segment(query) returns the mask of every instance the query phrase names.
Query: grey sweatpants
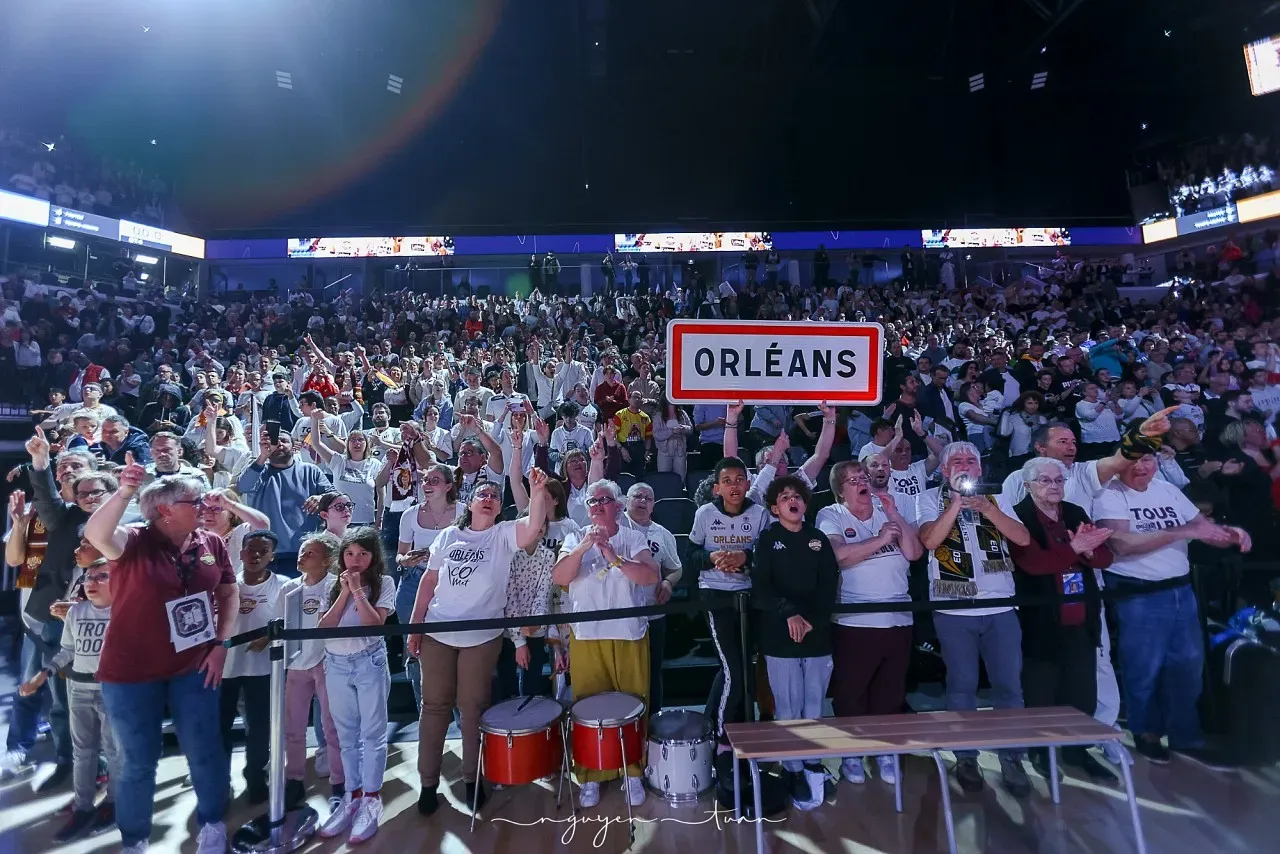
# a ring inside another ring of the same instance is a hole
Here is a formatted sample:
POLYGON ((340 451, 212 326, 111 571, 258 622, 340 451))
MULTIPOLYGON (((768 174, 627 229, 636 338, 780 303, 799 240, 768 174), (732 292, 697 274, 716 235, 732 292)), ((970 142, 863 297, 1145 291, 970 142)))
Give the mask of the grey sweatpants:
MULTIPOLYGON (((833 668, 832 656, 801 658, 784 658, 765 656, 770 689, 775 700, 775 720, 793 720, 816 719, 822 717, 824 703, 833 668)), ((782 764, 785 770, 795 772, 803 770, 803 761, 785 760, 782 764)))
MULTIPOLYGON (((946 674, 947 709, 951 711, 971 711, 977 709, 977 693, 979 678, 979 659, 985 665, 992 691, 992 706, 998 709, 1019 709, 1024 707, 1021 683, 1022 664, 1020 623, 1014 609, 990 615, 964 615, 938 612, 934 614, 934 625, 941 645, 946 674)), ((1002 756, 1016 759, 1023 751, 1014 749, 1000 751, 1002 756)), ((958 758, 976 757, 977 751, 955 751, 958 758)))
POLYGON ((78 811, 93 810, 96 796, 100 753, 105 753, 110 777, 106 803, 114 802, 114 787, 121 774, 121 757, 118 753, 100 687, 68 680, 70 731, 73 749, 73 769, 74 809, 78 811))

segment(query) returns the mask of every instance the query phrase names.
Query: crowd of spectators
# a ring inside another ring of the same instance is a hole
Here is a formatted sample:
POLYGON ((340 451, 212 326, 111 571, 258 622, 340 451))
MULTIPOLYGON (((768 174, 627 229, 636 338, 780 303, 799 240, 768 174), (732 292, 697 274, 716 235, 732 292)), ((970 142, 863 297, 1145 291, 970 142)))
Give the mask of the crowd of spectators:
MULTIPOLYGON (((399 290, 318 300, 309 292, 249 294, 242 302, 122 305, 23 286, 10 348, 21 386, 39 400, 28 465, 12 470, 15 498, 7 561, 26 568, 24 725, 11 727, 2 771, 20 770, 33 746, 40 692, 52 693, 58 768, 45 789, 74 782, 75 801, 60 841, 117 823, 128 851, 142 851, 150 834, 161 712, 167 699, 197 791, 201 854, 225 851, 230 722, 244 705, 246 799, 265 800, 265 645, 228 651, 217 642, 283 613, 285 587, 300 586, 303 625, 326 627, 565 613, 564 624, 542 631, 449 633, 410 637, 406 664, 420 709, 419 813, 439 810, 440 752, 454 706, 461 712, 466 800, 484 801, 475 774, 479 716, 490 703, 547 686, 516 671, 566 673, 575 696, 624 690, 661 709, 664 620, 573 621, 572 613, 666 601, 677 587, 700 589, 720 667, 705 709, 723 752, 725 725, 742 714, 741 661, 761 652, 776 716, 815 716, 831 679, 841 716, 901 711, 914 632, 911 614, 835 615, 835 603, 973 599, 1127 586, 1137 594, 1108 614, 1096 601, 1041 608, 939 611, 930 622, 943 656, 949 708, 974 709, 981 661, 999 708, 1068 703, 1115 726, 1122 694, 1137 753, 1167 763, 1170 749, 1201 756, 1205 743, 1196 711, 1202 656, 1195 599, 1184 585, 1191 557, 1273 549, 1278 543, 1274 416, 1280 411, 1280 329, 1273 269, 1217 288, 1194 281, 1154 303, 1126 301, 1103 264, 1062 257, 1053 276, 989 287, 922 270, 884 288, 831 279, 827 264, 806 284, 779 277, 595 293, 439 297, 399 290), (881 322, 885 331, 883 402, 863 408, 669 404, 665 398, 665 322, 680 316, 881 322), (99 743, 71 737, 95 719, 113 769, 105 801, 95 801, 99 743), (757 615, 743 649, 730 594, 751 590, 757 615), (80 639, 106 626, 99 658, 81 655, 80 639), (657 497, 683 500, 691 513, 658 513, 657 497), (1108 624, 1116 632, 1119 678, 1112 670, 1108 624)), ((389 652, 380 637, 318 640, 289 666, 289 802, 306 797, 306 713, 318 698, 316 774, 327 778, 331 808, 320 833, 363 841, 378 830, 386 749, 389 652)), ((798 809, 820 805, 822 769, 788 764, 784 775, 798 809)), ((1020 755, 1001 754, 1002 782, 1017 797, 1030 792, 1020 755)), ((1114 781, 1114 773, 1083 748, 1063 758, 1092 781, 1114 781)), ((595 807, 609 774, 577 768, 582 806, 595 807)), ((984 786, 975 757, 959 755, 955 773, 966 792, 984 786)), ((626 770, 629 803, 643 801, 642 763, 626 770)), ((860 784, 868 770, 850 758, 839 776, 860 784)), ((1047 756, 1030 756, 1034 769, 1048 775, 1047 756)))
POLYGON ((132 161, 125 161, 86 152, 74 142, 61 136, 45 138, 11 126, 0 126, 0 176, 5 188, 13 192, 46 200, 54 204, 113 218, 160 226, 165 225, 166 209, 171 200, 171 188, 162 177, 132 161))

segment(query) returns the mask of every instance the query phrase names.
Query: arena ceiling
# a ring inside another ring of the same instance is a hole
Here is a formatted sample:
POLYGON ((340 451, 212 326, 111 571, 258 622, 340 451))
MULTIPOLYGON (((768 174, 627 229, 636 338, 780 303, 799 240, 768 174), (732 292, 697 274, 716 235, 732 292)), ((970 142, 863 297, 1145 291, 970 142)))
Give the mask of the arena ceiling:
POLYGON ((1123 171, 1134 149, 1154 142, 1270 127, 1277 100, 1250 97, 1240 45, 1280 31, 1280 3, 1256 0, 919 0, 875 4, 853 0, 544 0, 273 0, 44 0, 10 6, 0 33, 0 120, 35 127, 93 153, 126 154, 172 175, 188 226, 207 235, 532 230, 558 228, 852 225, 1115 222, 1130 219, 1123 171), (1036 73, 1047 73, 1043 88, 1030 88, 1036 73), (983 74, 983 89, 969 91, 975 74, 983 74))

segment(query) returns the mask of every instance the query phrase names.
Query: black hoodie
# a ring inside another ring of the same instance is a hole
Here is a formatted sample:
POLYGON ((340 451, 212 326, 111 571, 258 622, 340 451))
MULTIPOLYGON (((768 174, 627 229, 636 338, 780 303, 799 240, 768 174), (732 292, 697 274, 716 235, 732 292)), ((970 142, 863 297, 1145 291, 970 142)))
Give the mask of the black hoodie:
POLYGON ((761 611, 758 641, 760 651, 767 656, 783 658, 804 658, 831 655, 831 615, 838 591, 840 572, 834 550, 826 535, 807 521, 799 531, 793 532, 778 523, 767 528, 757 542, 752 576, 754 585, 753 600, 755 608, 761 611), (796 615, 803 617, 812 627, 799 644, 794 642, 789 635, 788 619, 796 615))

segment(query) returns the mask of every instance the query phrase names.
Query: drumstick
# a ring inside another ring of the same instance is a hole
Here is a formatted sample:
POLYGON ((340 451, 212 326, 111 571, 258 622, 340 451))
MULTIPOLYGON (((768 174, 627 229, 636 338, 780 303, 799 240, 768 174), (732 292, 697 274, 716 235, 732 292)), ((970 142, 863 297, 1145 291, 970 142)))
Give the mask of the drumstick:
POLYGON ((517 707, 517 713, 521 712, 534 698, 533 694, 524 699, 522 703, 517 707))

